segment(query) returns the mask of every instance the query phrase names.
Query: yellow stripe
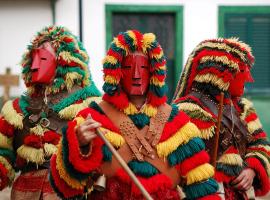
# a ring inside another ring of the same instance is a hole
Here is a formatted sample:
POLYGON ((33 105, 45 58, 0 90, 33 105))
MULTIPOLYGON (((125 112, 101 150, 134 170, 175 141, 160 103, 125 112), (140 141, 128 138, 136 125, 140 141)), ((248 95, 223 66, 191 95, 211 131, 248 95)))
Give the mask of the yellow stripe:
POLYGON ((164 66, 160 66, 158 69, 162 70, 166 70, 167 68, 165 64, 164 66))
MULTIPOLYGON (((265 149, 266 151, 270 152, 270 146, 267 145, 258 145, 257 147, 259 148, 262 148, 265 149)), ((249 146, 249 147, 251 147, 249 146)), ((256 147, 256 146, 255 147, 256 147)))
POLYGON ((243 111, 241 114, 241 119, 244 120, 245 120, 245 119, 247 116, 248 110, 252 109, 253 107, 253 103, 247 99, 246 98, 242 98, 241 101, 241 102, 244 106, 243 111))
POLYGON ((231 154, 223 154, 218 161, 219 163, 223 163, 228 165, 232 165, 243 166, 243 160, 239 154, 229 153, 231 154))
POLYGON ((131 103, 129 103, 128 107, 123 110, 126 115, 133 115, 138 113, 138 111, 136 107, 131 103))
POLYGON ((144 106, 143 105, 142 112, 143 114, 144 112, 147 116, 152 117, 156 116, 157 112, 157 108, 152 106, 153 105, 147 104, 144 106))
POLYGON ((210 73, 208 73, 201 75, 197 75, 194 80, 201 83, 210 83, 218 87, 222 90, 228 90, 229 86, 229 82, 225 83, 222 79, 215 75, 210 73))
POLYGON ((2 148, 6 148, 10 150, 14 149, 13 148, 13 144, 12 146, 13 142, 13 137, 8 137, 0 132, 0 147, 2 148))
POLYGON ((47 128, 43 128, 40 124, 38 124, 34 127, 32 128, 30 128, 30 133, 33 133, 34 135, 43 136, 46 131, 48 131, 48 129, 47 128))
POLYGON ((81 56, 85 59, 86 63, 89 59, 89 57, 86 52, 81 50, 78 48, 77 48, 79 52, 80 55, 83 55, 81 56))
POLYGON ((208 163, 206 163, 204 164, 199 166, 195 168, 188 172, 186 177, 187 179, 187 185, 190 185, 197 182, 201 182, 202 181, 210 178, 214 176, 214 167, 208 163))
POLYGON ((119 79, 118 81, 114 76, 106 75, 104 79, 105 82, 116 85, 119 83, 119 79))
POLYGON ((57 152, 57 148, 56 145, 48 143, 45 143, 44 146, 44 152, 46 157, 50 157, 55 153, 57 152))
POLYGON ((74 57, 69 53, 71 52, 63 51, 61 53, 60 51, 59 57, 60 57, 68 63, 72 62, 72 61, 76 63, 80 66, 83 68, 81 69, 87 70, 88 67, 87 64, 86 64, 79 59, 75 57, 74 57))
POLYGON ((73 178, 69 175, 65 169, 63 161, 62 152, 62 142, 60 142, 59 145, 59 149, 57 153, 56 162, 56 168, 58 172, 60 177, 72 188, 77 189, 83 189, 86 184, 86 181, 82 181, 80 182, 77 180, 73 178))
POLYGON ((89 97, 82 102, 78 104, 73 104, 63 109, 58 113, 60 117, 60 118, 64 119, 71 120, 77 115, 79 111, 83 110, 83 109, 88 107, 89 104, 93 101, 97 102, 98 104, 101 100, 101 97, 89 97))
POLYGON ((74 81, 76 80, 80 80, 82 79, 82 75, 76 72, 70 72, 66 74, 65 77, 65 84, 68 90, 70 90, 74 85, 74 81))
POLYGON ((226 56, 205 56, 201 58, 200 63, 205 63, 211 61, 221 62, 236 70, 237 71, 239 71, 239 67, 237 63, 228 59, 226 56))
POLYGON ((183 102, 185 103, 178 103, 177 106, 179 109, 180 110, 196 111, 200 112, 200 113, 209 118, 213 118, 213 116, 209 113, 207 112, 198 105, 193 103, 183 102))
POLYGON ((202 136, 203 139, 208 140, 214 136, 215 132, 215 126, 214 125, 206 129, 200 129, 202 136))
POLYGON ((127 55, 128 53, 129 55, 129 49, 123 45, 119 42, 118 38, 115 37, 113 41, 113 43, 115 43, 117 47, 123 49, 127 55))
POLYGON ((160 143, 156 146, 159 157, 166 157, 171 153, 177 149, 180 145, 185 144, 191 139, 195 137, 201 137, 201 133, 199 130, 193 123, 189 122, 186 124, 171 137, 165 141, 161 143, 160 143))
POLYGON ((267 172, 268 176, 270 176, 270 164, 267 158, 263 155, 257 152, 252 152, 245 155, 246 158, 256 156, 260 157, 264 162, 266 164, 266 168, 265 168, 267 172))
POLYGON ((31 162, 38 164, 43 164, 45 162, 43 148, 41 148, 37 149, 29 146, 23 145, 17 149, 17 153, 20 157, 24 159, 28 162, 30 161, 31 162))
POLYGON ((7 175, 9 179, 9 180, 10 185, 13 181, 15 176, 15 171, 11 165, 5 157, 1 156, 0 157, 0 162, 8 171, 7 175))
POLYGON ((118 60, 114 57, 113 56, 107 55, 103 60, 103 64, 106 62, 110 63, 114 65, 116 64, 118 60))
POLYGON ((153 85, 161 87, 165 85, 165 82, 162 81, 162 82, 157 79, 159 78, 153 77, 150 79, 150 84, 154 84, 153 85))
POLYGON ((136 37, 133 31, 127 31, 128 35, 133 39, 133 45, 137 47, 138 46, 136 37))
POLYGON ((262 125, 258 118, 256 120, 252 121, 250 121, 247 125, 249 132, 252 133, 256 130, 262 128, 262 125))
POLYGON ((13 125, 14 127, 18 129, 22 129, 23 127, 23 114, 19 113, 15 110, 13 106, 13 102, 11 100, 7 102, 6 102, 3 107, 1 111, 1 114, 9 124, 13 125))
POLYGON ((163 55, 163 51, 161 50, 162 51, 158 54, 152 54, 151 56, 156 59, 160 59, 163 55))
MULTIPOLYGON (((204 47, 217 48, 222 50, 226 50, 228 52, 233 52, 237 54, 241 57, 241 59, 245 61, 247 59, 245 59, 246 57, 244 53, 235 48, 232 48, 224 43, 218 43, 206 42, 199 45, 198 45, 194 51, 198 51, 197 50, 202 48, 204 47)), ((239 42, 240 41, 236 42, 239 43, 239 42)))
POLYGON ((142 48, 144 53, 147 53, 147 49, 149 48, 153 48, 151 46, 151 44, 155 41, 156 37, 153 33, 147 33, 143 35, 143 39, 142 48))
POLYGON ((105 128, 101 127, 100 129, 105 135, 105 136, 110 142, 111 144, 112 142, 113 146, 117 147, 117 148, 123 145, 125 142, 124 138, 119 134, 117 134, 117 133, 105 128))

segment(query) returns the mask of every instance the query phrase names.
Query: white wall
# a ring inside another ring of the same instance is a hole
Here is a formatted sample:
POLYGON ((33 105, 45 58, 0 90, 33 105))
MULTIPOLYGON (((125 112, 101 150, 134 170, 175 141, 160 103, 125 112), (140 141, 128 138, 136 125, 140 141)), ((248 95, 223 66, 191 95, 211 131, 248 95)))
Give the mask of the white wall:
MULTIPOLYGON (((270 0, 210 0, 141 0, 83 0, 83 23, 84 33, 83 31, 84 44, 90 56, 90 66, 93 78, 100 90, 103 84, 101 68, 102 70, 102 60, 106 52, 105 49, 105 37, 106 33, 105 26, 105 4, 123 4, 146 5, 180 5, 184 7, 184 42, 183 40, 184 49, 183 62, 185 62, 189 54, 198 43, 205 39, 213 38, 217 37, 218 31, 218 6, 223 5, 255 5, 253 6, 262 5, 270 5, 270 0)), ((69 13, 74 13, 78 12, 78 7, 73 5, 75 3, 70 4, 71 0, 58 0, 57 12, 61 12, 63 14, 69 19, 69 13), (59 10, 60 7, 64 7, 70 12, 66 13, 59 10)), ((70 29, 78 29, 78 21, 67 22, 70 29)), ((65 17, 61 16, 61 21, 65 17)), ((57 19, 56 18, 58 24, 58 17, 57 19)))
MULTIPOLYGON (((0 73, 3 74, 7 66, 11 66, 13 74, 20 74, 21 70, 20 61, 23 54, 32 37, 44 26, 52 24, 52 15, 50 3, 50 0, 0 0, 0 66, 0 73)), ((11 87, 11 95, 16 96, 20 95, 25 89, 23 81, 21 79, 19 88, 11 87)), ((0 86, 0 97, 3 93, 3 90, 0 86)))

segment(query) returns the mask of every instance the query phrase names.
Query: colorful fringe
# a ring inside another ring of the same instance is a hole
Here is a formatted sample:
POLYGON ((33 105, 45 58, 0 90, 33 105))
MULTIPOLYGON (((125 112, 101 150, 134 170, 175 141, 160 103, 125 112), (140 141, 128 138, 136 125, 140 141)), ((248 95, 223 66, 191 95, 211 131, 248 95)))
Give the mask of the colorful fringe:
MULTIPOLYGON (((187 62, 185 66, 174 95, 174 99, 177 99, 186 95, 189 93, 192 87, 196 86, 197 83, 204 83, 204 91, 207 87, 207 93, 215 96, 222 91, 227 93, 229 81, 231 80, 236 72, 245 67, 251 68, 254 62, 254 58, 251 52, 251 48, 246 44, 242 42, 235 38, 225 39, 219 38, 221 39, 216 39, 206 40, 200 43, 193 51, 190 55, 187 62), (216 94, 213 93, 215 89, 214 85, 219 92, 215 92, 216 94)), ((227 98, 227 95, 224 96, 227 98)))
POLYGON ((92 87, 93 85, 95 88, 93 81, 89 78, 88 63, 89 59, 86 51, 77 37, 73 35, 70 31, 63 27, 59 26, 50 26, 46 27, 35 36, 25 53, 21 62, 23 68, 22 72, 25 83, 28 90, 28 94, 34 94, 38 92, 38 87, 31 82, 32 74, 30 69, 32 60, 31 59, 31 54, 33 50, 38 47, 41 43, 45 41, 49 41, 56 52, 57 67, 56 74, 53 84, 46 87, 47 94, 53 93, 57 93, 62 90, 70 90, 75 85, 83 87, 88 86, 92 87))
POLYGON ((165 85, 166 67, 166 60, 163 54, 163 50, 156 40, 155 35, 151 33, 142 34, 134 29, 129 31, 120 33, 112 42, 106 56, 103 61, 104 75, 104 82, 103 89, 106 94, 102 98, 112 104, 129 116, 137 127, 141 128, 149 124, 149 119, 156 115, 158 106, 166 102, 166 98, 165 94, 167 89, 165 85), (147 97, 147 102, 143 109, 139 112, 136 108, 128 99, 125 93, 121 89, 120 84, 121 74, 121 62, 123 57, 135 51, 141 51, 149 57, 151 65, 150 68, 151 74, 149 90, 147 97))

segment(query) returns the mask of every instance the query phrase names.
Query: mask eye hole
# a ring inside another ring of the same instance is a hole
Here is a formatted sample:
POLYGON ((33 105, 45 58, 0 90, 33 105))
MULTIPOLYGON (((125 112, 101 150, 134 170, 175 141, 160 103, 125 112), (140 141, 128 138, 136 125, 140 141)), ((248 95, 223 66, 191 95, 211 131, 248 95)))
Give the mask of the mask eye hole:
POLYGON ((41 58, 41 60, 47 60, 47 58, 41 58))
POLYGON ((141 66, 141 68, 147 69, 149 67, 147 66, 141 66))

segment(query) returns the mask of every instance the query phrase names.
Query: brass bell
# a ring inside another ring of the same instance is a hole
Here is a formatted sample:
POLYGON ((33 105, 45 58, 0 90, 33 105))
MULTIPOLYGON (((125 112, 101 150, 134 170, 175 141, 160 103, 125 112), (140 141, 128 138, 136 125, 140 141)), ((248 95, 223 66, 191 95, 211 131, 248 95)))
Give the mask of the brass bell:
POLYGON ((103 174, 100 176, 99 177, 95 183, 93 187, 94 187, 94 189, 101 192, 105 190, 106 186, 106 178, 104 174, 103 174))

